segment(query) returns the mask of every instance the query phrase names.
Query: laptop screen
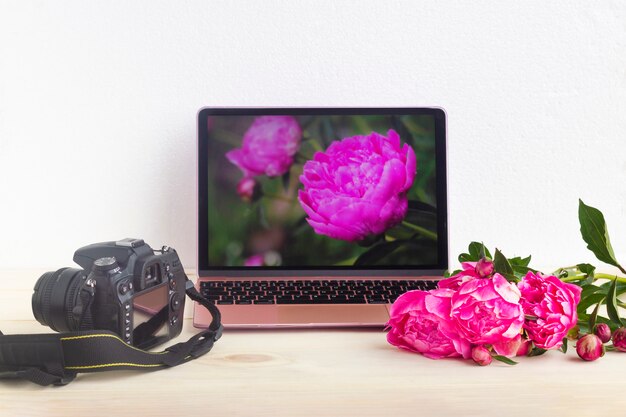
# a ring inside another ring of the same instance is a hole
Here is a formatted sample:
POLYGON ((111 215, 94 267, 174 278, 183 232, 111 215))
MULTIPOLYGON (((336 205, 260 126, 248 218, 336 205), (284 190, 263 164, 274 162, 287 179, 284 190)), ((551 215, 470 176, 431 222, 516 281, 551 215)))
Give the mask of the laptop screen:
POLYGON ((443 270, 447 268, 447 239, 445 153, 445 116, 440 109, 203 109, 199 115, 199 271, 257 271, 298 270, 351 272, 357 270, 406 271, 443 270))

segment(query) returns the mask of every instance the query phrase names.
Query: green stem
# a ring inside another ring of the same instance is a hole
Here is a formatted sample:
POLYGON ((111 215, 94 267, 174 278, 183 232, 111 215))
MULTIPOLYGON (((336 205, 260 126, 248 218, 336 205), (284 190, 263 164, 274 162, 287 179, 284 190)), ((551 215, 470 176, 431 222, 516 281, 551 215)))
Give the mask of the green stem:
POLYGON ((561 281, 566 282, 576 281, 579 280, 585 279, 588 277, 585 275, 576 275, 574 276, 569 276, 565 278, 561 278, 561 281))
POLYGON ((619 276, 609 274, 601 273, 596 273, 593 278, 598 279, 616 280, 619 282, 626 282, 626 278, 622 277, 617 277, 619 276))
POLYGON ((437 241, 437 234, 431 231, 419 226, 413 224, 406 221, 402 221, 402 225, 421 234, 423 236, 435 241, 437 241))
POLYGON ((350 266, 354 265, 354 263, 358 258, 358 256, 354 256, 354 257, 346 259, 342 261, 338 262, 333 265, 337 266, 350 266))
MULTIPOLYGON (((620 277, 613 275, 602 273, 597 273, 595 274, 594 275, 594 280, 600 279, 615 280, 616 280, 621 283, 626 283, 626 278, 624 277, 620 277)), ((585 279, 588 277, 585 275, 577 275, 575 276, 570 276, 566 278, 562 278, 561 281, 566 282, 576 281, 578 280, 585 279)))
POLYGON ((315 139, 311 139, 310 142, 313 148, 317 151, 324 151, 324 149, 319 142, 315 139))

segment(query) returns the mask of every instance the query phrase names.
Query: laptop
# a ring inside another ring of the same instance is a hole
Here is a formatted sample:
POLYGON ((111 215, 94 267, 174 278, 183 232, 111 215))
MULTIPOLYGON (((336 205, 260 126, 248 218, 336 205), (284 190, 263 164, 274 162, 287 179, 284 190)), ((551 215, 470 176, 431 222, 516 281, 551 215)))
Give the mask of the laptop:
MULTIPOLYGON (((388 320, 390 306, 400 294, 410 290, 435 288, 448 266, 447 196, 446 185, 446 115, 440 108, 202 108, 198 115, 198 289, 221 309, 223 326, 230 328, 329 327, 382 327, 388 320)), ((196 303, 193 323, 197 327, 207 327, 212 317, 196 303)))

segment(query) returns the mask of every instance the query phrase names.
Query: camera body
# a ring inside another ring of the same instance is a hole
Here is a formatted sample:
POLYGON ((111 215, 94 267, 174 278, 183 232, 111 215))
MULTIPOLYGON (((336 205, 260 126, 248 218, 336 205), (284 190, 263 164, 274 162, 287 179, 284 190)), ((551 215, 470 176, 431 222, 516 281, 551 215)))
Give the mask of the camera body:
POLYGON ((142 349, 147 349, 176 337, 182 330, 185 299, 185 287, 187 279, 176 251, 166 246, 155 251, 141 239, 125 239, 118 241, 97 243, 80 248, 75 252, 73 260, 85 270, 67 268, 45 274, 37 282, 33 296, 33 312, 38 321, 58 331, 97 330, 109 330, 116 333, 126 343, 142 349))

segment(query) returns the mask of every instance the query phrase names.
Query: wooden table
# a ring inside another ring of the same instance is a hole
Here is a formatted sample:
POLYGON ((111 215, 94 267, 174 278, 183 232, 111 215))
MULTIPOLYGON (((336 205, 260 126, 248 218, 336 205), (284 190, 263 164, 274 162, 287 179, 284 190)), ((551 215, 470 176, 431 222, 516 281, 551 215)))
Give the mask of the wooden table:
MULTIPOLYGON (((596 362, 588 363, 578 359, 572 349, 565 355, 555 351, 538 358, 520 358, 517 367, 496 363, 486 367, 475 366, 471 361, 453 360, 430 360, 422 356, 401 351, 387 344, 384 332, 371 330, 227 331, 209 354, 179 367, 150 373, 123 371, 81 375, 66 387, 42 387, 23 381, 0 382, 0 416, 44 415, 49 416, 87 416, 110 415, 135 416, 341 416, 523 416, 621 416, 626 414, 626 354, 610 353, 596 362)), ((42 271, 0 271, 0 329, 6 334, 44 332, 50 331, 33 320, 30 304, 33 284, 42 271)), ((180 341, 194 333, 191 320, 187 319, 180 341)))

